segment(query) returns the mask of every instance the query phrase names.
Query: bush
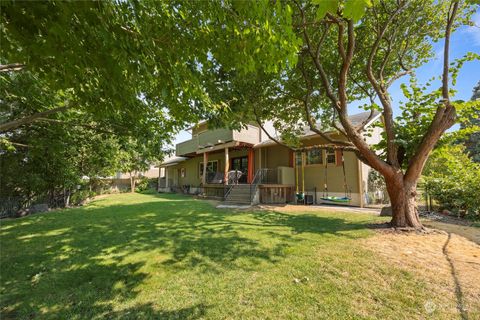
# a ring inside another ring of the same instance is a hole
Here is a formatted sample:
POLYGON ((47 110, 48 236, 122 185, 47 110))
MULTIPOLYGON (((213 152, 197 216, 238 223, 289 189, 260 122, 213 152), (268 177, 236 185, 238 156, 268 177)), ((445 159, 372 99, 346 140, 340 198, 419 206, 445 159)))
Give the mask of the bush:
POLYGON ((158 178, 149 178, 148 181, 148 185, 149 189, 157 190, 158 188, 158 178))
POLYGON ((149 189, 149 179, 145 177, 141 177, 136 183, 136 186, 135 191, 137 192, 141 192, 149 189))
POLYGON ((472 161, 464 152, 464 147, 460 145, 454 146, 445 146, 435 151, 432 155, 425 170, 425 184, 429 194, 443 207, 459 215, 475 220, 480 220, 480 165, 472 161))
POLYGON ((79 205, 83 204, 86 200, 95 196, 96 194, 95 192, 87 190, 79 190, 77 191, 71 195, 70 202, 71 205, 79 205))

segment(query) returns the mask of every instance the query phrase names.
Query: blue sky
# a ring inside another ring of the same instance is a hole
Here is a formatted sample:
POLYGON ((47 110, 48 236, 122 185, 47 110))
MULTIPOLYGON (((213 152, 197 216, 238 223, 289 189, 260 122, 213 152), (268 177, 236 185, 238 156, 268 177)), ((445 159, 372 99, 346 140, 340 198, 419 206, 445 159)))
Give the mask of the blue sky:
MULTIPOLYGON (((468 52, 480 53, 480 8, 472 17, 475 26, 463 27, 456 31, 451 37, 450 56, 451 61, 464 56, 468 52)), ((465 63, 458 76, 457 82, 454 88, 457 92, 453 99, 458 100, 469 100, 472 95, 472 89, 480 80, 480 61, 477 60, 465 63)), ((433 77, 437 77, 442 74, 443 54, 443 41, 438 43, 434 43, 433 49, 435 53, 435 58, 416 70, 417 77, 420 83, 424 83, 433 77)), ((391 87, 389 91, 393 101, 394 111, 394 115, 398 115, 400 102, 405 100, 399 85, 403 83, 408 83, 410 77, 406 76, 396 81, 391 87)), ((175 137, 174 144, 190 139, 190 133, 183 131, 175 137)), ((357 106, 361 103, 352 103, 349 109, 349 113, 352 114, 360 112, 357 106)), ((437 89, 440 85, 440 81, 433 84, 432 89, 437 89)))
MULTIPOLYGON (((473 15, 472 20, 475 26, 464 27, 460 28, 451 36, 450 57, 451 62, 458 58, 462 58, 467 52, 474 52, 480 54, 480 9, 473 15)), ((480 80, 480 61, 476 60, 474 61, 466 62, 459 73, 456 84, 453 88, 457 90, 456 95, 452 98, 455 100, 469 100, 472 95, 472 89, 480 80)), ((416 75, 419 83, 425 83, 433 77, 438 77, 442 74, 443 62, 443 47, 444 41, 433 44, 433 50, 435 53, 435 58, 430 61, 416 70, 416 75)), ((406 101, 400 88, 400 84, 409 82, 409 76, 406 76, 393 83, 389 91, 393 101, 394 111, 394 115, 399 115, 399 105, 401 101, 406 101)), ((348 112, 352 113, 361 112, 358 108, 359 103, 353 103, 348 112)), ((436 89, 440 87, 440 79, 432 84, 432 89, 436 89)))

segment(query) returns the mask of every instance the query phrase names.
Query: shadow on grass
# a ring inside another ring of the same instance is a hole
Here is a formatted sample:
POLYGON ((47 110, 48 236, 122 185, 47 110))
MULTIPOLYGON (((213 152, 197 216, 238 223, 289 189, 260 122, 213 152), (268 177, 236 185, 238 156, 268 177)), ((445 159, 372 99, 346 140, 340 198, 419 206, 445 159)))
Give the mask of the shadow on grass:
POLYGON ((295 236, 303 233, 328 234, 345 237, 351 237, 346 231, 365 229, 365 223, 353 223, 340 218, 323 217, 312 214, 289 214, 270 211, 234 213, 213 208, 208 203, 187 197, 168 195, 144 195, 145 201, 128 204, 110 205, 103 199, 83 208, 55 212, 4 223, 1 230, 1 269, 0 304, 2 319, 15 318, 140 318, 163 318, 191 319, 202 317, 209 307, 202 304, 176 310, 159 310, 148 304, 120 311, 115 311, 114 300, 117 304, 134 299, 139 293, 139 286, 152 275, 143 271, 149 256, 141 253, 154 251, 167 257, 154 265, 159 268, 187 269, 200 268, 201 272, 220 272, 237 268, 248 268, 262 262, 275 263, 285 258, 283 249, 298 241, 295 236), (277 238, 276 244, 268 246, 261 243, 259 236, 277 238), (134 263, 129 260, 132 255, 137 255, 134 263), (249 263, 236 263, 240 259, 249 263))

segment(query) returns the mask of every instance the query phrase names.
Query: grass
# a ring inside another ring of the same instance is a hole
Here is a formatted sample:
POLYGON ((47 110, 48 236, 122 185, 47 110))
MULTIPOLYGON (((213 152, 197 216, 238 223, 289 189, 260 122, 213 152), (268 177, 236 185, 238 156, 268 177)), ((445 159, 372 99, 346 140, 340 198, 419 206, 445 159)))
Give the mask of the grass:
POLYGON ((397 269, 360 244, 359 239, 373 234, 365 225, 382 218, 354 213, 324 212, 284 213, 269 211, 233 211, 216 209, 207 202, 177 195, 135 194, 120 194, 98 200, 84 207, 53 212, 1 222, 1 262, 0 301, 1 319, 206 319, 285 319, 403 319, 448 318, 439 311, 429 314, 424 307, 426 301, 435 301, 435 293, 429 292, 427 284, 412 273, 397 269))

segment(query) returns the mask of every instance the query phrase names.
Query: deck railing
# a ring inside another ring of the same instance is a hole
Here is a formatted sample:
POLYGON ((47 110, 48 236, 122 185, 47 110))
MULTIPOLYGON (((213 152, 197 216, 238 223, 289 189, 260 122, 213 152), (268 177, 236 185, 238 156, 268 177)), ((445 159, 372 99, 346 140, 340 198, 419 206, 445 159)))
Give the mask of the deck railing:
POLYGON ((256 193, 258 189, 258 185, 261 184, 274 184, 278 183, 278 176, 277 169, 261 168, 263 169, 258 169, 254 176, 254 177, 251 184, 250 185, 250 202, 252 203, 254 199, 256 193))

